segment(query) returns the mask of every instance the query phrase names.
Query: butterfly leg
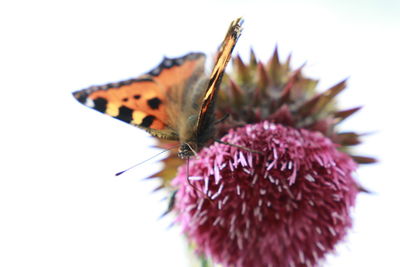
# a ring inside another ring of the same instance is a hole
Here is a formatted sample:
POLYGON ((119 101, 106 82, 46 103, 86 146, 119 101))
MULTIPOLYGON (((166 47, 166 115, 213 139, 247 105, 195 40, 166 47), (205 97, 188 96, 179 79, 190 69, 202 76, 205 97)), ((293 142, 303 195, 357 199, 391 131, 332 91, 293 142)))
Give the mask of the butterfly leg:
POLYGON ((222 118, 214 122, 215 126, 216 125, 223 122, 224 121, 231 115, 229 114, 225 114, 222 118))
POLYGON ((264 152, 256 150, 251 149, 246 147, 234 144, 222 141, 223 140, 215 139, 214 137, 214 141, 219 143, 231 146, 244 150, 254 153, 260 154, 263 155, 264 153, 264 152))
POLYGON ((211 198, 204 192, 200 189, 196 187, 192 183, 189 177, 189 162, 190 158, 187 159, 186 172, 186 178, 187 182, 194 190, 198 192, 202 195, 214 206, 215 206, 215 204, 211 198))

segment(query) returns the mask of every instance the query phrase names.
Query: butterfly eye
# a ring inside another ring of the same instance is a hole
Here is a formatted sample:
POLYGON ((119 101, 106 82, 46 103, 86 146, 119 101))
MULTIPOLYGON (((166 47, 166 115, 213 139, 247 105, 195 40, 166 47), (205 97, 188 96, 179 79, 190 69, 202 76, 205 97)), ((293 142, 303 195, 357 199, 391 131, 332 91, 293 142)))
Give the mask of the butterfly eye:
POLYGON ((190 157, 194 153, 190 150, 189 146, 186 143, 182 144, 179 148, 178 153, 178 157, 182 159, 185 159, 190 157))
POLYGON ((197 148, 197 145, 194 143, 183 143, 180 147, 178 151, 178 157, 182 159, 186 159, 197 154, 196 152, 197 148))

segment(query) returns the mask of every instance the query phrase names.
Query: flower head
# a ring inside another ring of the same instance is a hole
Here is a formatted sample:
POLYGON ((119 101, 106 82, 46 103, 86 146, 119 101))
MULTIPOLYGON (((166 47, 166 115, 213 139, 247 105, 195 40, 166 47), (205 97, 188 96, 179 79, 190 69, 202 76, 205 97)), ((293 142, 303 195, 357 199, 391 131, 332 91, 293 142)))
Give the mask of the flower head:
MULTIPOLYGON (((174 208, 170 205, 169 211, 174 210, 185 234, 199 255, 227 266, 316 266, 345 235, 352 223, 350 212, 358 192, 365 190, 353 180, 352 175, 358 164, 372 163, 376 160, 370 157, 354 155, 353 147, 360 143, 360 134, 350 131, 340 132, 338 125, 360 109, 359 107, 339 110, 336 105, 335 97, 347 87, 345 79, 321 93, 316 91, 317 81, 304 76, 301 67, 293 71, 290 66, 291 56, 281 63, 276 49, 267 63, 259 62, 252 50, 249 63, 244 63, 239 56, 233 58, 233 71, 225 76, 220 89, 215 110, 218 119, 229 113, 228 118, 218 123, 216 138, 233 145, 217 143, 203 149, 197 157, 189 160, 189 168, 173 154, 163 160, 165 164, 164 169, 152 177, 162 177, 162 186, 176 193, 174 208)), ((158 145, 165 148, 168 144, 162 142, 158 145)))
POLYGON ((200 152, 197 158, 190 160, 189 175, 184 167, 180 168, 174 184, 180 188, 176 196, 177 219, 183 227, 185 233, 196 245, 198 253, 204 255, 225 266, 312 266, 328 252, 333 250, 335 244, 344 237, 347 230, 351 225, 350 211, 358 191, 358 186, 351 176, 357 165, 347 154, 338 151, 335 144, 320 133, 302 129, 296 129, 264 121, 259 123, 232 130, 221 140, 226 142, 252 149, 263 153, 250 152, 233 146, 216 143, 200 152))

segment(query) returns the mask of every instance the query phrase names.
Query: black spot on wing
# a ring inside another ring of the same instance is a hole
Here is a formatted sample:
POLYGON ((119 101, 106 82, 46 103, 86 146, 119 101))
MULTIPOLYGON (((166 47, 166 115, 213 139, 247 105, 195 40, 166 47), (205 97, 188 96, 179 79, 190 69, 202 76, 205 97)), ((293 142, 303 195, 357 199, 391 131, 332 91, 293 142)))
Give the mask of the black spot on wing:
POLYGON ((146 127, 152 126, 151 125, 153 122, 155 118, 155 117, 151 115, 147 115, 149 116, 144 117, 142 121, 139 126, 146 127))
POLYGON ((105 113, 107 106, 107 101, 108 103, 107 99, 100 97, 97 98, 93 100, 94 104, 94 109, 99 111, 103 113, 105 113))
POLYGON ((158 109, 161 103, 161 100, 157 97, 153 97, 155 98, 152 98, 148 100, 147 101, 147 102, 151 109, 155 110, 158 109))
POLYGON ((79 91, 75 92, 74 91, 73 95, 75 98, 76 99, 82 104, 85 104, 86 100, 88 95, 85 92, 79 91))
POLYGON ((119 113, 118 114, 115 118, 116 118, 122 121, 129 123, 132 121, 132 114, 134 110, 125 106, 121 106, 119 109, 119 113))
POLYGON ((140 99, 141 97, 141 95, 134 95, 133 98, 136 99, 140 99))

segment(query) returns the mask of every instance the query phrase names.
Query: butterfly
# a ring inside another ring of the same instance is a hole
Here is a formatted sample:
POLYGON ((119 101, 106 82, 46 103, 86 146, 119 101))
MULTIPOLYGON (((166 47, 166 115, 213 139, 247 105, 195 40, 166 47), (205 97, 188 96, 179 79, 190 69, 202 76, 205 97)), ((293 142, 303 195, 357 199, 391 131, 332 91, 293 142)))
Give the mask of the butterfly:
POLYGON ((241 34, 243 20, 239 18, 231 22, 224 40, 219 48, 214 66, 210 78, 204 73, 205 55, 201 53, 190 53, 184 56, 176 58, 165 58, 158 66, 147 73, 136 78, 89 88, 74 92, 73 95, 80 103, 125 122, 136 126, 145 130, 153 136, 163 139, 179 141, 178 157, 183 159, 193 156, 209 141, 213 139, 216 131, 215 105, 219 87, 226 67, 235 46, 241 34))

